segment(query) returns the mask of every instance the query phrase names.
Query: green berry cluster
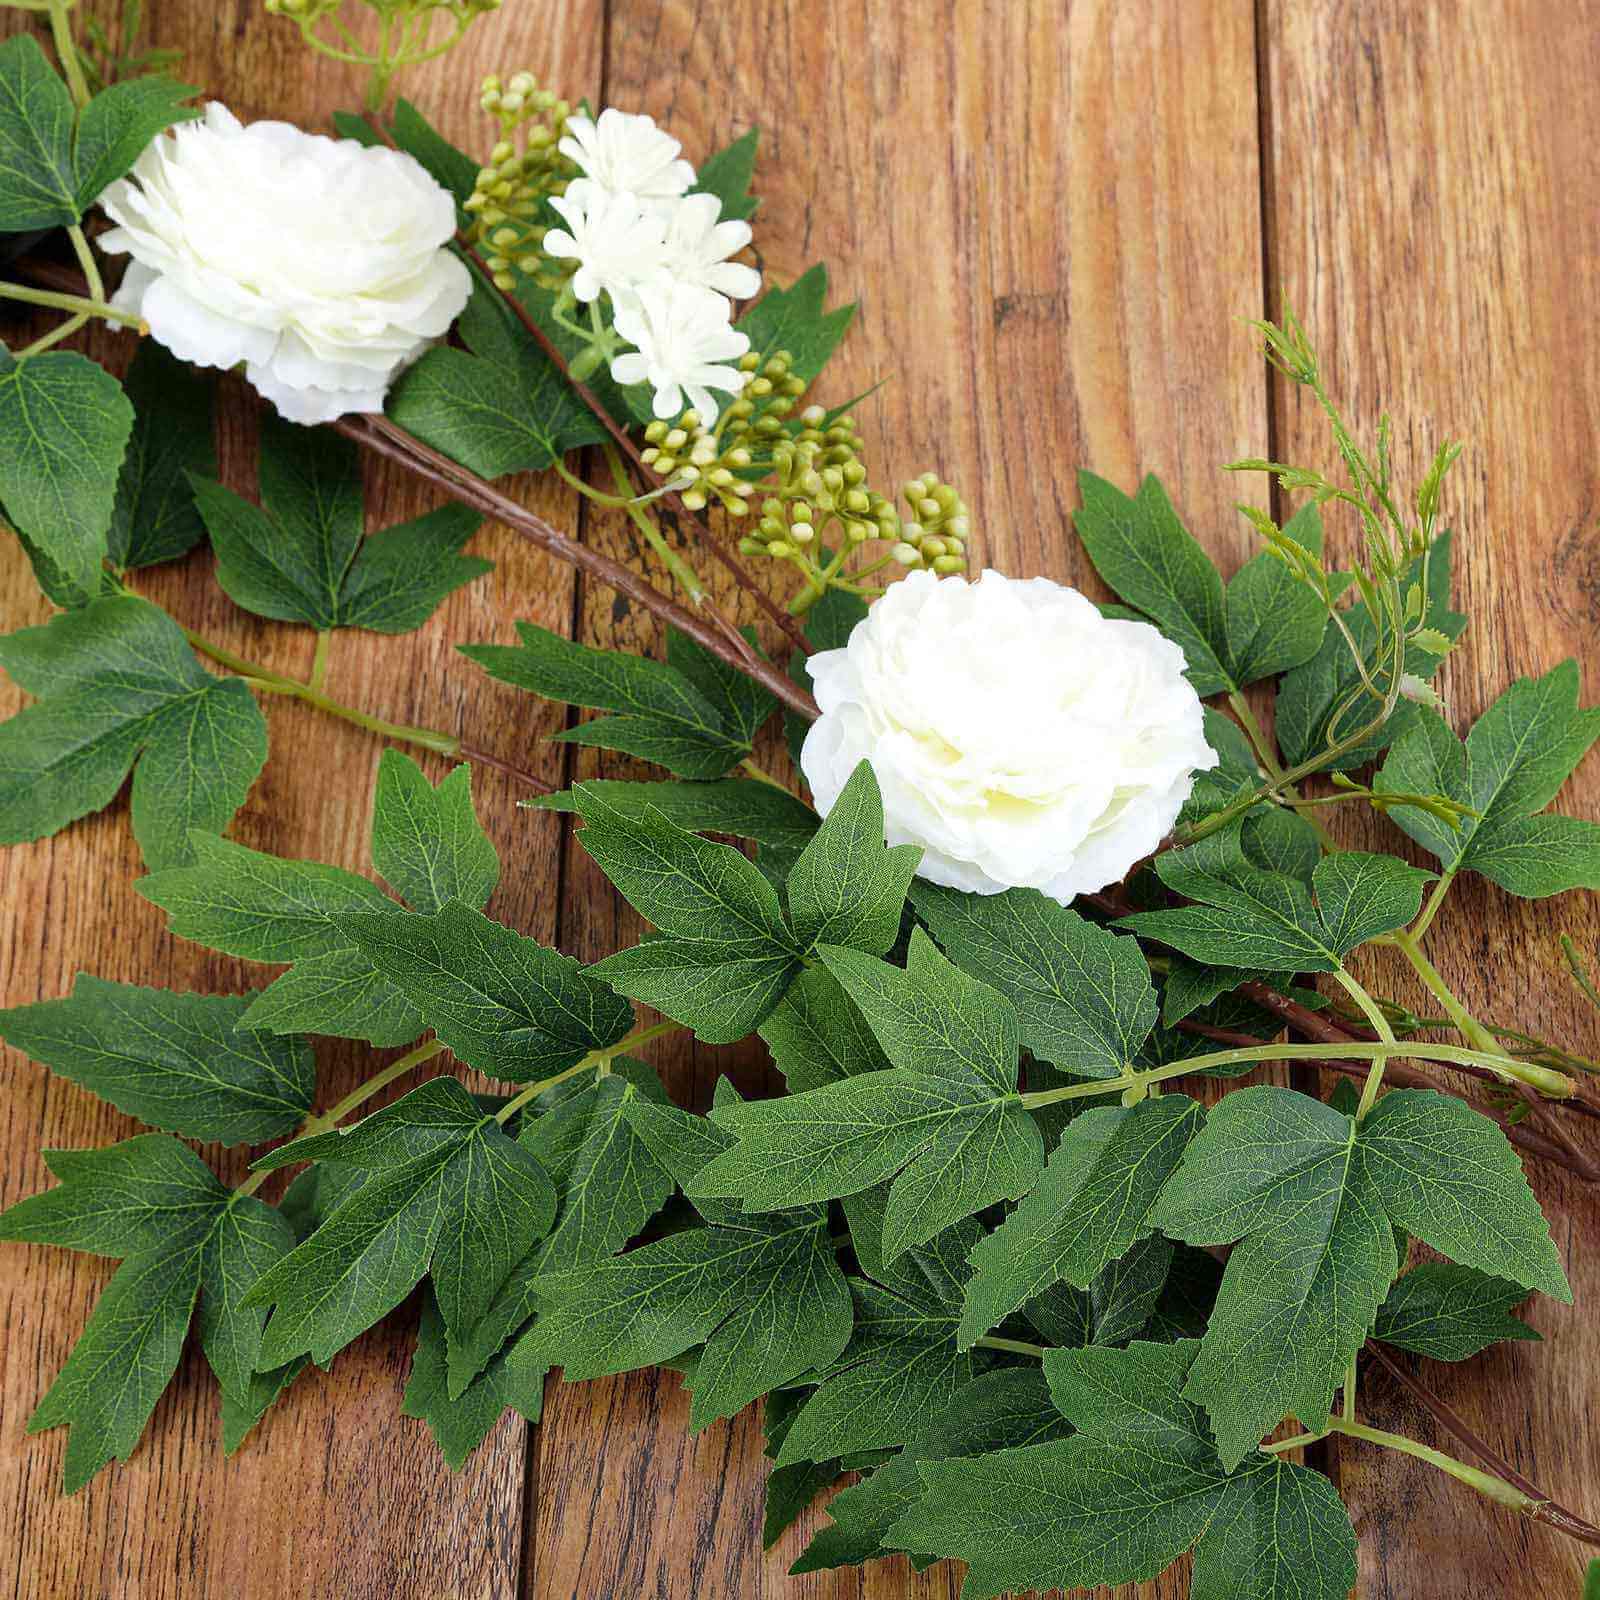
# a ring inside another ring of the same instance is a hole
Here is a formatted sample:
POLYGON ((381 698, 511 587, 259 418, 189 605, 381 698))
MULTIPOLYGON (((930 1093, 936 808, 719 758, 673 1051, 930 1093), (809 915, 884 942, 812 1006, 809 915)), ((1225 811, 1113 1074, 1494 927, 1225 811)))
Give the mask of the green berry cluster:
POLYGON ((966 563, 965 545, 970 531, 969 510, 957 492, 930 472, 907 482, 902 491, 912 515, 900 522, 899 537, 891 552, 895 560, 905 567, 931 570, 943 576, 964 570, 966 563))
POLYGON ((682 502, 691 510, 703 510, 714 496, 731 516, 747 516, 752 485, 738 475, 751 467, 753 459, 750 449, 740 445, 726 445, 701 422, 698 412, 690 408, 674 425, 657 419, 645 429, 646 447, 640 459, 658 474, 680 486, 682 502))
POLYGON ((545 287, 558 288, 566 275, 541 251, 547 227, 539 221, 544 197, 562 193, 578 169, 557 149, 573 107, 549 90, 540 88, 533 74, 521 70, 504 81, 496 74, 483 79, 479 105, 499 120, 500 137, 479 174, 465 208, 473 217, 470 240, 484 248, 487 266, 497 286, 508 291, 515 287, 514 269, 531 275, 545 287))

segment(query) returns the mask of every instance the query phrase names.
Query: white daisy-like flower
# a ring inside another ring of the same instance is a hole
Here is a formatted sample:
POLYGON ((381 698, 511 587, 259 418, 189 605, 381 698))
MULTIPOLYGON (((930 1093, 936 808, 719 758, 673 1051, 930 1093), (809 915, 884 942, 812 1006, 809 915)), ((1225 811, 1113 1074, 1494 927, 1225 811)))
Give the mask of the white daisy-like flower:
POLYGON ((579 262, 572 281, 573 294, 582 302, 594 301, 604 290, 619 304, 624 303, 640 283, 658 276, 664 268, 665 221, 660 211, 647 207, 631 192, 612 192, 585 178, 572 181, 564 195, 549 201, 569 226, 547 232, 543 247, 550 256, 579 262))
POLYGON ((655 417, 672 420, 690 405, 708 422, 720 411, 709 391, 715 389, 733 396, 742 390, 749 375, 728 364, 749 350, 749 338, 731 326, 731 306, 723 296, 692 285, 668 281, 641 284, 632 303, 616 307, 615 330, 637 348, 612 360, 611 375, 620 384, 650 383, 655 417))
POLYGON ((695 179, 694 167, 678 157, 682 145, 657 126, 652 117, 606 108, 595 122, 584 116, 570 116, 558 149, 581 168, 587 178, 612 193, 627 193, 646 203, 674 200, 686 192, 695 179))
POLYGON ((753 232, 747 223, 737 220, 720 220, 721 201, 712 194, 689 194, 672 206, 666 225, 663 260, 664 269, 674 281, 714 290, 736 300, 752 298, 760 288, 761 275, 754 267, 728 260, 750 242, 753 232))
POLYGON ((452 197, 408 154, 309 134, 281 122, 242 124, 220 104, 211 103, 202 118, 155 137, 125 178, 108 187, 99 202, 117 226, 100 237, 101 248, 133 257, 112 304, 145 319, 155 340, 193 364, 225 368, 244 363, 247 380, 290 421, 314 425, 352 412, 381 412, 388 387, 402 369, 449 329, 470 296, 471 276, 447 248, 456 226, 452 197))

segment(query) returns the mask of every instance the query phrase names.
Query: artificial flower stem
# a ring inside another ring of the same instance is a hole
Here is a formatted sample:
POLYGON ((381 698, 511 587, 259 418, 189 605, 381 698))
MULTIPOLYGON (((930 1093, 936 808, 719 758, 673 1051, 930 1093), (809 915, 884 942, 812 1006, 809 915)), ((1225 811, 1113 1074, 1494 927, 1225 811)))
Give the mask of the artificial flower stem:
POLYGON ((1416 934, 1402 930, 1392 936, 1393 946, 1401 951, 1423 983, 1438 1000, 1455 1028, 1478 1049, 1497 1053, 1501 1052, 1500 1042, 1464 1006, 1425 953, 1416 934))
MULTIPOLYGON (((1365 1016, 1381 1042, 1395 1046, 1396 1040, 1388 1019, 1362 985, 1342 967, 1333 973, 1334 978, 1345 990, 1365 1016)), ((1382 1081, 1388 1057, 1382 1054, 1375 1056, 1362 1090, 1355 1117, 1357 1123, 1363 1120, 1374 1104, 1382 1081)))
POLYGON ((787 794, 791 794, 789 787, 768 771, 751 757, 741 759, 740 767, 752 777, 773 787, 787 794))
POLYGON ((1112 1079, 1081 1082, 1053 1089, 1023 1093, 1018 1097, 1025 1108, 1034 1109, 1072 1099, 1100 1096, 1141 1087, 1215 1067, 1282 1061, 1315 1064, 1321 1060, 1354 1059, 1371 1061, 1393 1055, 1448 1064, 1464 1064, 1486 1067, 1502 1080, 1523 1082, 1554 1098, 1566 1098, 1574 1092, 1574 1083, 1566 1075, 1532 1064, 1453 1046, 1411 1043, 1369 1043, 1353 1040, 1319 1047, 1300 1044, 1265 1044, 1216 1052, 1112 1079))
POLYGON ((602 448, 618 492, 615 502, 623 508, 647 542, 694 605, 700 608, 706 597, 705 586, 691 566, 669 545, 655 521, 630 493, 631 486, 621 457, 612 441, 602 441, 602 448))
POLYGON ((502 1127, 523 1107, 546 1091, 587 1070, 606 1069, 615 1057, 654 1039, 684 1030, 684 1025, 669 1020, 634 1031, 618 1043, 591 1052, 572 1066, 524 1088, 495 1113, 495 1121, 502 1127))
POLYGON ((976 1347, 1042 1359, 1048 1352, 1048 1347, 1037 1344, 995 1335, 985 1335, 978 1338, 975 1342, 976 1347))
POLYGON ((15 354, 19 361, 42 353, 75 334, 92 319, 87 313, 77 313, 15 354))
MULTIPOLYGON (((1229 705, 1247 736, 1265 775, 1269 778, 1283 779, 1283 770, 1276 753, 1243 693, 1234 690, 1227 696, 1229 705)), ((1306 814, 1305 819, 1317 835, 1324 848, 1330 851, 1337 849, 1337 844, 1319 818, 1313 814, 1306 814)), ((1284 783, 1281 791, 1290 808, 1298 808, 1306 804, 1292 783, 1284 783)))
POLYGON ((312 666, 307 682, 307 687, 319 693, 324 689, 327 676, 331 638, 331 629, 318 630, 312 666))
POLYGON ((49 0, 48 6, 53 42, 75 104, 80 111, 88 104, 91 98, 72 31, 68 14, 73 0, 49 0))
POLYGON ((1409 939, 1418 946, 1438 913, 1453 882, 1455 874, 1454 869, 1447 869, 1437 879, 1433 889, 1417 920, 1409 930, 1409 939))
POLYGON ((1419 1459, 1460 1480, 1487 1497, 1520 1512, 1533 1514, 1541 1503, 1504 1479, 1483 1471, 1443 1452, 1408 1437, 1376 1429, 1345 1417, 1330 1419, 1329 1431, 1383 1447, 1419 1459))
MULTIPOLYGON (((439 1054, 446 1048, 442 1040, 432 1039, 420 1045, 364 1080, 327 1111, 306 1119, 293 1137, 298 1139, 329 1131, 383 1088, 439 1054)), ((274 1169, 264 1169, 253 1173, 235 1188, 238 1196, 248 1196, 260 1188, 274 1169)))
POLYGON ((0 298, 37 306, 74 313, 86 318, 99 317, 129 328, 142 329, 143 323, 139 316, 116 309, 105 301, 77 295, 29 288, 9 283, 0 283, 0 298))

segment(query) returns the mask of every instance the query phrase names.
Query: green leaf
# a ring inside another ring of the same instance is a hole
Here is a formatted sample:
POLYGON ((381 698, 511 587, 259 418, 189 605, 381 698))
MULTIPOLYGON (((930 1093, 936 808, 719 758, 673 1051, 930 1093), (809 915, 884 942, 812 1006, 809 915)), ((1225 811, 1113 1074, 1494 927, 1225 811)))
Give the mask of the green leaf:
POLYGON ((1451 1361, 1467 1360, 1497 1342, 1512 1340, 1540 1340, 1541 1334, 1509 1313, 1528 1295, 1520 1285, 1450 1262, 1428 1262, 1400 1275, 1379 1310, 1373 1336, 1387 1344, 1436 1359, 1451 1361))
MULTIPOLYGON (((1284 676, 1275 706, 1275 733, 1286 764, 1292 766, 1319 756, 1326 746, 1330 720, 1336 710, 1360 684, 1359 670, 1341 631, 1330 628, 1315 656, 1284 676)), ((1427 566, 1426 621, 1451 642, 1460 637, 1467 618, 1450 610, 1451 535, 1444 533, 1433 542, 1427 566)), ((1418 709, 1404 702, 1375 736, 1330 762, 1330 770, 1349 770, 1366 764, 1410 725, 1418 709)), ((1386 672, 1386 664, 1375 661, 1377 634, 1365 605, 1359 599, 1341 614, 1369 669, 1386 672)), ((1437 671, 1441 657, 1414 645, 1407 650, 1406 671, 1427 682, 1437 671)), ((1352 710, 1340 720, 1341 733, 1354 732, 1379 709, 1369 696, 1363 709, 1352 710)), ((1422 562, 1418 560, 1401 581, 1402 592, 1422 583, 1422 562)))
POLYGON ((806 950, 819 945, 844 946, 881 957, 897 940, 906 895, 922 853, 917 845, 886 846, 882 796, 869 762, 860 761, 826 819, 791 869, 787 882, 790 921, 797 939, 806 950))
POLYGON ((580 964, 456 901, 431 914, 356 913, 336 917, 336 924, 374 968, 416 1007, 426 1022, 463 1062, 487 1075, 512 1082, 529 1082, 562 1070, 625 1037, 632 1023, 633 1009, 590 976, 580 964))
MULTIPOLYGON (((539 1277, 534 1288, 548 1307, 521 1342, 524 1355, 562 1368, 568 1382, 660 1363, 704 1343, 691 1380, 693 1430, 735 1412, 767 1391, 835 1361, 851 1335, 850 1294, 835 1261, 825 1207, 799 1206, 765 1215, 739 1215, 731 1208, 712 1208, 709 1226, 687 1228, 594 1265, 539 1277)), ((634 1100, 629 1107, 630 1120, 659 1158, 686 1175, 721 1138, 706 1120, 634 1100)))
POLYGON ((111 801, 137 762, 132 801, 133 830, 148 863, 157 869, 191 860, 190 829, 220 830, 229 823, 264 764, 267 748, 264 718, 242 680, 214 678, 199 665, 177 625, 156 607, 132 597, 111 597, 0 639, 0 666, 39 701, 0 726, 0 843, 14 843, 47 836, 111 801))
POLYGON ((80 973, 70 997, 0 1011, 0 1039, 147 1124, 200 1140, 235 1144, 264 1142, 293 1130, 309 1111, 315 1086, 315 1062, 306 1040, 252 1032, 237 1026, 254 996, 207 996, 118 984, 80 973))
POLYGON ((822 960, 864 1014, 893 1069, 865 1073, 798 1095, 716 1111, 714 1121, 736 1135, 740 1143, 701 1172, 688 1193, 736 1197, 752 1209, 843 1197, 892 1178, 882 1240, 885 1259, 894 1258, 989 1204, 1027 1192, 1043 1163, 1042 1139, 1016 1091, 1016 1018, 998 994, 950 965, 920 930, 912 936, 908 970, 896 968, 856 951, 823 947, 822 960))
POLYGON ((1195 904, 1171 910, 1135 913, 1118 924, 1171 946, 1197 962, 1269 973, 1337 970, 1351 949, 1416 917, 1424 885, 1433 876, 1394 857, 1337 851, 1321 858, 1308 884, 1296 876, 1259 869, 1226 835, 1219 835, 1187 850, 1159 856, 1156 870, 1167 887, 1195 904))
POLYGON ((1344 1600, 1355 1578, 1355 1536, 1335 1489, 1321 1474, 1256 1452, 1233 1471, 1219 1463, 1198 1411, 1184 1399, 1184 1377, 1197 1347, 1185 1343, 1051 1352, 1045 1370, 1057 1405, 1077 1430, 1073 1437, 956 1460, 921 1462, 924 1495, 889 1531, 894 1547, 960 1557, 970 1564, 963 1597, 984 1600, 1010 1590, 1091 1587, 1153 1578, 1192 1546, 1196 1550, 1192 1595, 1203 1600, 1344 1600))
POLYGON ((56 582, 89 597, 99 591, 119 476, 133 424, 133 409, 118 382, 93 361, 75 353, 52 351, 19 360, 0 345, 0 434, 7 442, 0 459, 0 505, 30 546, 42 553, 56 582))
POLYGON ((374 803, 371 846, 373 863, 393 889, 416 911, 434 914, 452 900, 477 911, 483 907, 500 879, 498 854, 478 820, 471 799, 471 766, 460 764, 436 787, 430 784, 415 761, 391 748, 382 753, 374 803))
POLYGON ((579 789, 570 789, 524 802, 531 808, 580 815, 582 793, 597 795, 610 809, 637 816, 648 808, 687 831, 744 837, 784 850, 801 851, 816 832, 820 819, 801 800, 771 784, 756 780, 731 778, 705 782, 590 780, 579 789))
MULTIPOLYGON (((691 684, 715 710, 726 734, 751 748, 780 701, 769 690, 680 631, 668 629, 666 648, 667 664, 691 684)), ((746 628, 743 635, 751 649, 761 654, 755 630, 746 628)))
POLYGON ((890 1063, 859 1009, 833 975, 823 966, 811 966, 802 971, 760 1026, 759 1031, 793 1095, 866 1072, 886 1069, 890 1063))
POLYGON ((1462 817, 1458 830, 1418 808, 1396 805, 1389 813, 1400 827, 1436 856, 1449 872, 1476 871, 1519 897, 1542 897, 1572 889, 1600 887, 1600 824, 1543 812, 1600 733, 1600 708, 1579 709, 1577 663, 1566 661, 1542 678, 1517 680, 1478 720, 1462 746, 1435 712, 1420 709, 1409 730, 1395 743, 1374 785, 1380 792, 1436 793, 1469 807, 1479 815, 1462 817))
POLYGON ((29 1432, 69 1424, 65 1488, 74 1493, 112 1458, 128 1459, 176 1367, 198 1298, 200 1341, 223 1389, 225 1407, 241 1403, 253 1384, 262 1318, 241 1303, 258 1276, 289 1248, 293 1240, 282 1216, 253 1198, 227 1190, 189 1150, 165 1135, 144 1135, 103 1150, 46 1152, 47 1163, 61 1180, 59 1187, 21 1202, 0 1216, 0 1237, 52 1243, 127 1258, 111 1280, 66 1364, 30 1421, 29 1432))
POLYGON ((1381 1098, 1361 1127, 1360 1145, 1391 1221, 1451 1259, 1571 1303, 1571 1291, 1542 1211, 1528 1186, 1519 1157, 1499 1125, 1454 1096, 1432 1090, 1394 1090, 1381 1098))
POLYGON ((557 701, 618 713, 579 725, 553 737, 569 742, 602 746, 650 760, 689 778, 720 778, 750 752, 749 739, 728 728, 718 710, 683 673, 670 664, 624 653, 591 649, 529 623, 517 623, 520 647, 469 645, 458 648, 497 679, 557 701))
POLYGON ((439 346, 426 352, 397 382, 389 395, 388 414, 399 427, 482 477, 496 478, 518 471, 539 471, 577 446, 602 442, 608 435, 558 367, 517 320, 506 300, 491 286, 474 265, 472 296, 457 328, 468 349, 439 346))
POLYGON ((790 1570, 792 1575, 861 1563, 893 1553, 888 1541, 890 1527, 922 1498, 923 1488, 917 1465, 920 1461, 962 1459, 1067 1436, 1071 1429, 1052 1402, 1042 1372, 1035 1368, 1009 1367, 984 1373, 972 1379, 908 1441, 902 1452, 859 1483, 842 1491, 827 1505, 832 1524, 819 1531, 790 1570))
MULTIPOLYGON (((1236 572, 1226 589, 1226 640, 1230 675, 1237 688, 1281 674, 1310 661, 1320 648, 1329 619, 1321 598, 1309 586, 1296 580, 1281 559, 1264 549, 1236 572)), ((1312 554, 1321 556, 1323 545, 1321 518, 1315 503, 1307 503, 1284 525, 1283 532, 1312 554)))
POLYGON ((1397 1269, 1396 1248, 1377 1181, 1351 1118, 1294 1091, 1256 1085, 1230 1094, 1214 1107, 1154 1210, 1152 1223, 1168 1235, 1198 1246, 1234 1243, 1213 1314, 1184 1394, 1207 1407, 1223 1463, 1236 1466, 1287 1413, 1314 1430, 1326 1425, 1332 1391, 1364 1341, 1397 1269))
POLYGON ((203 477, 216 473, 212 418, 215 384, 210 376, 177 360, 152 338, 142 341, 124 383, 134 410, 133 428, 121 469, 107 539, 107 558, 120 572, 172 560, 187 553, 204 537, 204 526, 197 509, 190 474, 203 477))
POLYGON ((359 911, 404 915, 377 885, 343 869, 310 862, 287 861, 199 832, 191 838, 196 864, 155 873, 136 882, 139 894, 167 911, 172 934, 251 961, 295 964, 258 997, 242 1019, 247 1027, 275 1032, 303 1031, 363 1039, 381 1047, 411 1043, 425 1028, 421 1012, 376 970, 334 918, 359 911))
POLYGON ((759 130, 753 127, 730 144, 714 154, 701 164, 691 192, 714 194, 721 203, 721 219, 747 220, 757 209, 760 202, 750 191, 758 149, 759 130))
POLYGON ((1092 1078, 1113 1078, 1135 1059, 1156 1018, 1156 1000, 1146 960, 1136 942, 1100 928, 1034 890, 1016 889, 995 896, 979 896, 920 882, 911 891, 916 910, 957 965, 999 991, 1016 1009, 1021 1043, 1036 1057, 1075 1075, 1092 1078))
POLYGON ((488 1436, 510 1403, 503 1363, 497 1362, 459 1394, 450 1394, 447 1382, 447 1332, 434 1295, 430 1292, 424 1295, 415 1349, 400 1415, 426 1422, 450 1470, 459 1472, 470 1455, 488 1436))
POLYGON ((261 506, 256 506, 216 482, 196 481, 195 499, 218 555, 218 581, 239 606, 263 617, 304 623, 320 630, 357 626, 395 634, 421 625, 452 590, 489 570, 490 564, 458 554, 481 520, 468 508, 451 505, 363 541, 364 513, 359 454, 354 444, 327 430, 306 428, 264 417, 259 460, 261 506))
POLYGON ((968 1347, 1029 1300, 1062 1279, 1086 1291, 1102 1271, 1150 1231, 1150 1212, 1204 1119, 1200 1105, 1183 1095, 1170 1092, 1129 1107, 1100 1107, 1081 1114, 1068 1125, 1039 1182, 1004 1222, 977 1245, 960 1331, 962 1348, 968 1347))
POLYGON ((333 1161, 362 1169, 368 1177, 308 1238, 255 1283, 244 1304, 274 1307, 258 1364, 269 1369, 307 1352, 320 1366, 388 1312, 429 1272, 447 1328, 467 1334, 488 1309, 503 1280, 551 1225, 555 1209, 555 1189, 537 1161, 499 1128, 454 1078, 436 1078, 355 1125, 291 1142, 256 1163, 267 1170, 307 1159, 333 1161))
POLYGON ((824 311, 828 288, 828 269, 820 263, 810 268, 787 289, 773 286, 737 320, 735 327, 749 337, 751 350, 762 364, 780 349, 790 351, 794 373, 809 381, 819 375, 850 325, 856 309, 855 302, 824 311))
POLYGON ((181 108, 180 102, 197 91, 158 76, 137 78, 114 86, 94 98, 79 117, 67 87, 47 59, 36 38, 25 32, 0 43, 0 222, 0 233, 23 233, 76 223, 109 183, 124 174, 152 139, 171 123, 199 116, 198 110, 181 108))
POLYGON ((1226 665, 1227 645, 1224 592, 1221 577, 1209 556, 1183 527, 1161 484, 1152 475, 1143 479, 1136 497, 1129 498, 1104 479, 1080 471, 1079 482, 1082 509, 1074 515, 1074 526, 1100 576, 1118 595, 1152 619, 1184 651, 1190 680, 1201 697, 1236 688, 1226 665))

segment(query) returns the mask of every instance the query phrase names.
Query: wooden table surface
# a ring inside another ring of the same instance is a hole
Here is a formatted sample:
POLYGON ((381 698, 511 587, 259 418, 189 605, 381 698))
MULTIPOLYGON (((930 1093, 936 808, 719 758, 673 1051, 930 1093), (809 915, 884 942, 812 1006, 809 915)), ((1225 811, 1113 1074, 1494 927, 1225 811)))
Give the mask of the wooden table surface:
MULTIPOLYGON (((971 500, 983 559, 1011 573, 1093 583, 1067 526, 1080 464, 1124 483, 1158 470, 1200 538, 1231 568, 1250 546, 1220 463, 1246 454, 1329 462, 1320 419, 1268 376, 1239 320, 1292 301, 1321 347, 1333 387, 1365 430, 1392 409, 1399 457, 1414 465, 1447 433, 1469 443, 1450 498, 1469 637, 1443 678, 1454 716, 1464 723, 1512 678, 1592 650, 1600 606, 1600 319, 1600 91, 1597 0, 816 0, 506 0, 456 55, 415 75, 406 90, 459 142, 492 142, 474 100, 482 73, 530 68, 567 95, 654 113, 698 160, 754 121, 763 124, 758 248, 778 280, 822 258, 862 312, 827 382, 834 400, 888 378, 862 416, 880 482, 936 467, 971 500)), ((784 1572, 821 1518, 815 1509, 763 1556, 760 1433, 751 1415, 688 1438, 686 1397, 671 1373, 550 1388, 540 1428, 507 1416, 459 1477, 448 1473, 422 1424, 399 1418, 416 1308, 412 1305, 296 1386, 234 1461, 222 1460, 216 1388, 192 1352, 136 1455, 71 1500, 58 1496, 65 1431, 24 1439, 24 1425, 112 1269, 94 1257, 13 1244, 0 1247, 0 1594, 199 1600, 509 1600, 953 1598, 960 1574, 947 1564, 915 1577, 902 1562, 790 1580, 784 1572)), ((473 547, 498 563, 415 636, 340 635, 331 668, 340 695, 392 719, 447 728, 564 782, 605 759, 541 741, 565 715, 491 681, 452 655, 456 641, 507 640, 518 617, 595 642, 655 646, 654 624, 493 527, 473 547)), ((141 867, 121 803, 54 839, 0 855, 0 1004, 62 995, 77 971, 220 993, 260 981, 239 964, 174 940, 131 886, 141 867)), ((1600 1520, 1600 1218, 1593 1193, 1535 1165, 1578 1305, 1534 1304, 1544 1345, 1516 1344, 1460 1369, 1429 1363, 1430 1381, 1521 1469, 1577 1510, 1600 1520)), ((1409 1600, 1578 1597, 1579 1548, 1490 1507, 1428 1469, 1358 1446, 1329 1462, 1362 1537, 1361 1595, 1409 1600)), ((1562 977, 1556 935, 1600 944, 1590 896, 1525 906, 1475 882, 1456 890, 1439 934, 1440 961, 1475 1011, 1596 1053, 1600 1032, 1562 977)), ((294 703, 271 702, 272 758, 233 831, 258 849, 361 867, 378 750, 370 738, 294 703)), ((184 74, 242 113, 316 125, 359 93, 345 69, 311 60, 257 0, 147 0, 150 34, 184 49, 184 74)), ((490 913, 589 960, 635 938, 635 921, 551 817, 516 811, 512 784, 483 773, 476 793, 508 867, 490 913)), ((0 1109, 0 1202, 46 1187, 39 1147, 100 1145, 128 1135, 131 1122, 8 1050, 0 1109)), ((220 593, 205 550, 144 580, 181 620, 283 670, 306 669, 307 636, 242 614, 220 593)), ((679 1098, 704 1097, 721 1070, 759 1081, 759 1058, 674 1044, 658 1058, 679 1098)), ((516 489, 559 524, 637 561, 626 531, 547 479, 516 489)), ((0 628, 47 615, 19 553, 0 546, 0 628)), ((1376 1373, 1362 1394, 1375 1422, 1430 1437, 1428 1424, 1376 1373)), ((247 483, 255 422, 243 405, 223 418, 223 474, 247 483)), ((323 1048, 323 1103, 372 1069, 359 1046, 323 1048)), ((387 470, 373 475, 378 514, 390 522, 431 502, 387 470)), ((1600 766, 1589 764, 1564 798, 1567 810, 1600 816, 1600 766)), ((1183 1569, 1140 1594, 1182 1595, 1183 1569)), ((1342 817, 1348 839, 1383 826, 1342 817)), ((23 702, 0 684, 0 715, 23 702)), ((0 10, 0 34, 28 24, 0 10)))

